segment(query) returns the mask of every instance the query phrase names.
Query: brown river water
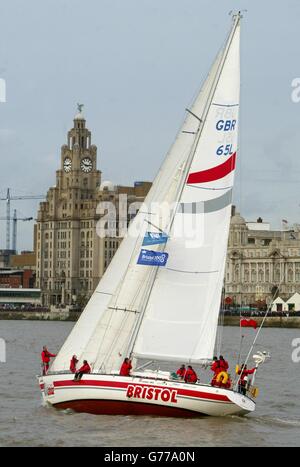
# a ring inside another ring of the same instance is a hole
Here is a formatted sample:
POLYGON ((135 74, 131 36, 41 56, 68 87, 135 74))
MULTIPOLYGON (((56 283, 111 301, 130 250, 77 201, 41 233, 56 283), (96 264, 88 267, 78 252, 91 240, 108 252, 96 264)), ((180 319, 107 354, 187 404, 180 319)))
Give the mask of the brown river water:
MULTIPOLYGON (((220 446, 300 446, 300 363, 293 362, 291 353, 295 350, 292 344, 293 340, 300 337, 300 331, 296 329, 275 329, 269 328, 262 331, 257 343, 256 350, 266 350, 271 353, 271 360, 259 369, 257 384, 260 390, 255 413, 244 417, 182 419, 129 416, 96 416, 85 414, 78 414, 66 411, 60 412, 54 409, 43 406, 36 378, 40 368, 40 354, 42 346, 46 344, 51 352, 57 352, 74 324, 65 322, 19 321, 0 321, 0 337, 6 341, 6 363, 0 363, 0 446, 89 446, 112 447, 185 447, 220 446)), ((239 350, 240 330, 236 327, 225 327, 223 333, 223 342, 222 353, 229 361, 231 369, 234 369, 239 350)), ((245 336, 242 354, 245 358, 256 331, 246 328, 243 332, 245 336)), ((210 372, 199 369, 198 374, 203 382, 208 382, 211 376, 210 372)))

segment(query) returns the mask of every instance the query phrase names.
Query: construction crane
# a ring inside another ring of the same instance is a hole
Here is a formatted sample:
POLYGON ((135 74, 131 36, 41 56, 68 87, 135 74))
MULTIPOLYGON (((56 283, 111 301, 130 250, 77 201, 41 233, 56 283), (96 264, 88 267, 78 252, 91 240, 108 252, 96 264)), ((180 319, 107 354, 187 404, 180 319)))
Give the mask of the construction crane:
MULTIPOLYGON (((43 195, 39 195, 11 196, 10 192, 10 188, 7 189, 7 194, 5 198, 0 198, 1 201, 6 201, 6 219, 5 217, 6 223, 6 249, 10 251, 10 225, 11 217, 10 213, 11 203, 12 200, 20 200, 39 199, 43 199, 46 197, 43 195)), ((15 240, 13 235, 13 240, 16 244, 16 237, 15 240)), ((16 228, 16 221, 14 224, 15 230, 16 228)))
MULTIPOLYGON (((12 246, 12 250, 16 251, 17 249, 17 221, 29 221, 33 220, 33 217, 18 218, 17 216, 17 212, 18 211, 14 210, 14 214, 12 218, 9 218, 9 221, 13 220, 13 235, 12 246)), ((0 217, 0 221, 5 220, 3 221, 7 221, 7 217, 0 217)))

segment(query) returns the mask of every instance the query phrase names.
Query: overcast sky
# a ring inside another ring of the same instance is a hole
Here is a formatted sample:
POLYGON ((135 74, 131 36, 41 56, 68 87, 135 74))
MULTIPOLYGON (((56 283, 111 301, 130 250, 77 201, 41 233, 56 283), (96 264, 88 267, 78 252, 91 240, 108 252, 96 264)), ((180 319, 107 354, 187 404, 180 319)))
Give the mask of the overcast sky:
MULTIPOLYGON (((184 109, 191 103, 228 31, 231 23, 228 13, 232 8, 247 9, 242 24, 242 66, 240 148, 234 198, 239 210, 249 221, 261 216, 278 228, 283 217, 290 222, 300 222, 300 104, 292 101, 292 80, 300 76, 299 42, 300 20, 300 0, 273 1, 241 0, 83 0, 2 0, 0 19, 0 78, 6 81, 6 103, 0 103, 0 195, 4 197, 9 186, 13 195, 44 194, 55 182, 55 171, 60 167, 60 146, 66 142, 66 133, 72 126, 77 102, 85 103, 84 112, 94 142, 98 147, 98 167, 103 173, 103 180, 111 180, 118 184, 131 184, 136 180, 152 180, 184 117, 184 109)), ((32 223, 19 223, 18 248, 32 249, 32 223)), ((36 216, 38 201, 19 201, 12 204, 20 216, 36 216)), ((5 248, 5 222, 0 221, 0 248, 5 248)), ((5 216, 5 202, 0 201, 0 217, 5 216)))

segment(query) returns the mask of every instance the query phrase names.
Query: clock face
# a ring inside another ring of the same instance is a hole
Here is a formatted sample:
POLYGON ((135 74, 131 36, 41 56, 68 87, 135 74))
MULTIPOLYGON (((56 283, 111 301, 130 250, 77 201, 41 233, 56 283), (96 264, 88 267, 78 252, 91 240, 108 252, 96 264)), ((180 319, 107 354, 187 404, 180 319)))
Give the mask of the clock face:
POLYGON ((68 158, 65 158, 63 166, 64 167, 64 171, 67 173, 69 173, 71 171, 72 167, 72 163, 71 159, 67 157, 68 158))
POLYGON ((82 171, 86 173, 91 172, 93 168, 93 164, 91 159, 87 157, 83 158, 80 165, 82 171))

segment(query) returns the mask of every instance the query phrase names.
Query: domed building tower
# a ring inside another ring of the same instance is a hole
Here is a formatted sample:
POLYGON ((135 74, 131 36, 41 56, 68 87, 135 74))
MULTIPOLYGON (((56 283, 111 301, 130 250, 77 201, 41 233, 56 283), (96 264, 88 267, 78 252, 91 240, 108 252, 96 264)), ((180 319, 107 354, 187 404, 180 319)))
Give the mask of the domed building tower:
POLYGON ((245 219, 235 210, 235 206, 233 206, 231 221, 230 225, 229 242, 228 246, 231 248, 239 248, 243 246, 247 245, 247 236, 248 228, 245 219))
POLYGON ((236 211, 235 206, 233 206, 230 227, 228 247, 225 277, 225 291, 226 299, 235 306, 241 306, 243 299, 243 277, 244 273, 243 262, 243 247, 247 246, 248 238, 248 228, 245 219, 236 211))

